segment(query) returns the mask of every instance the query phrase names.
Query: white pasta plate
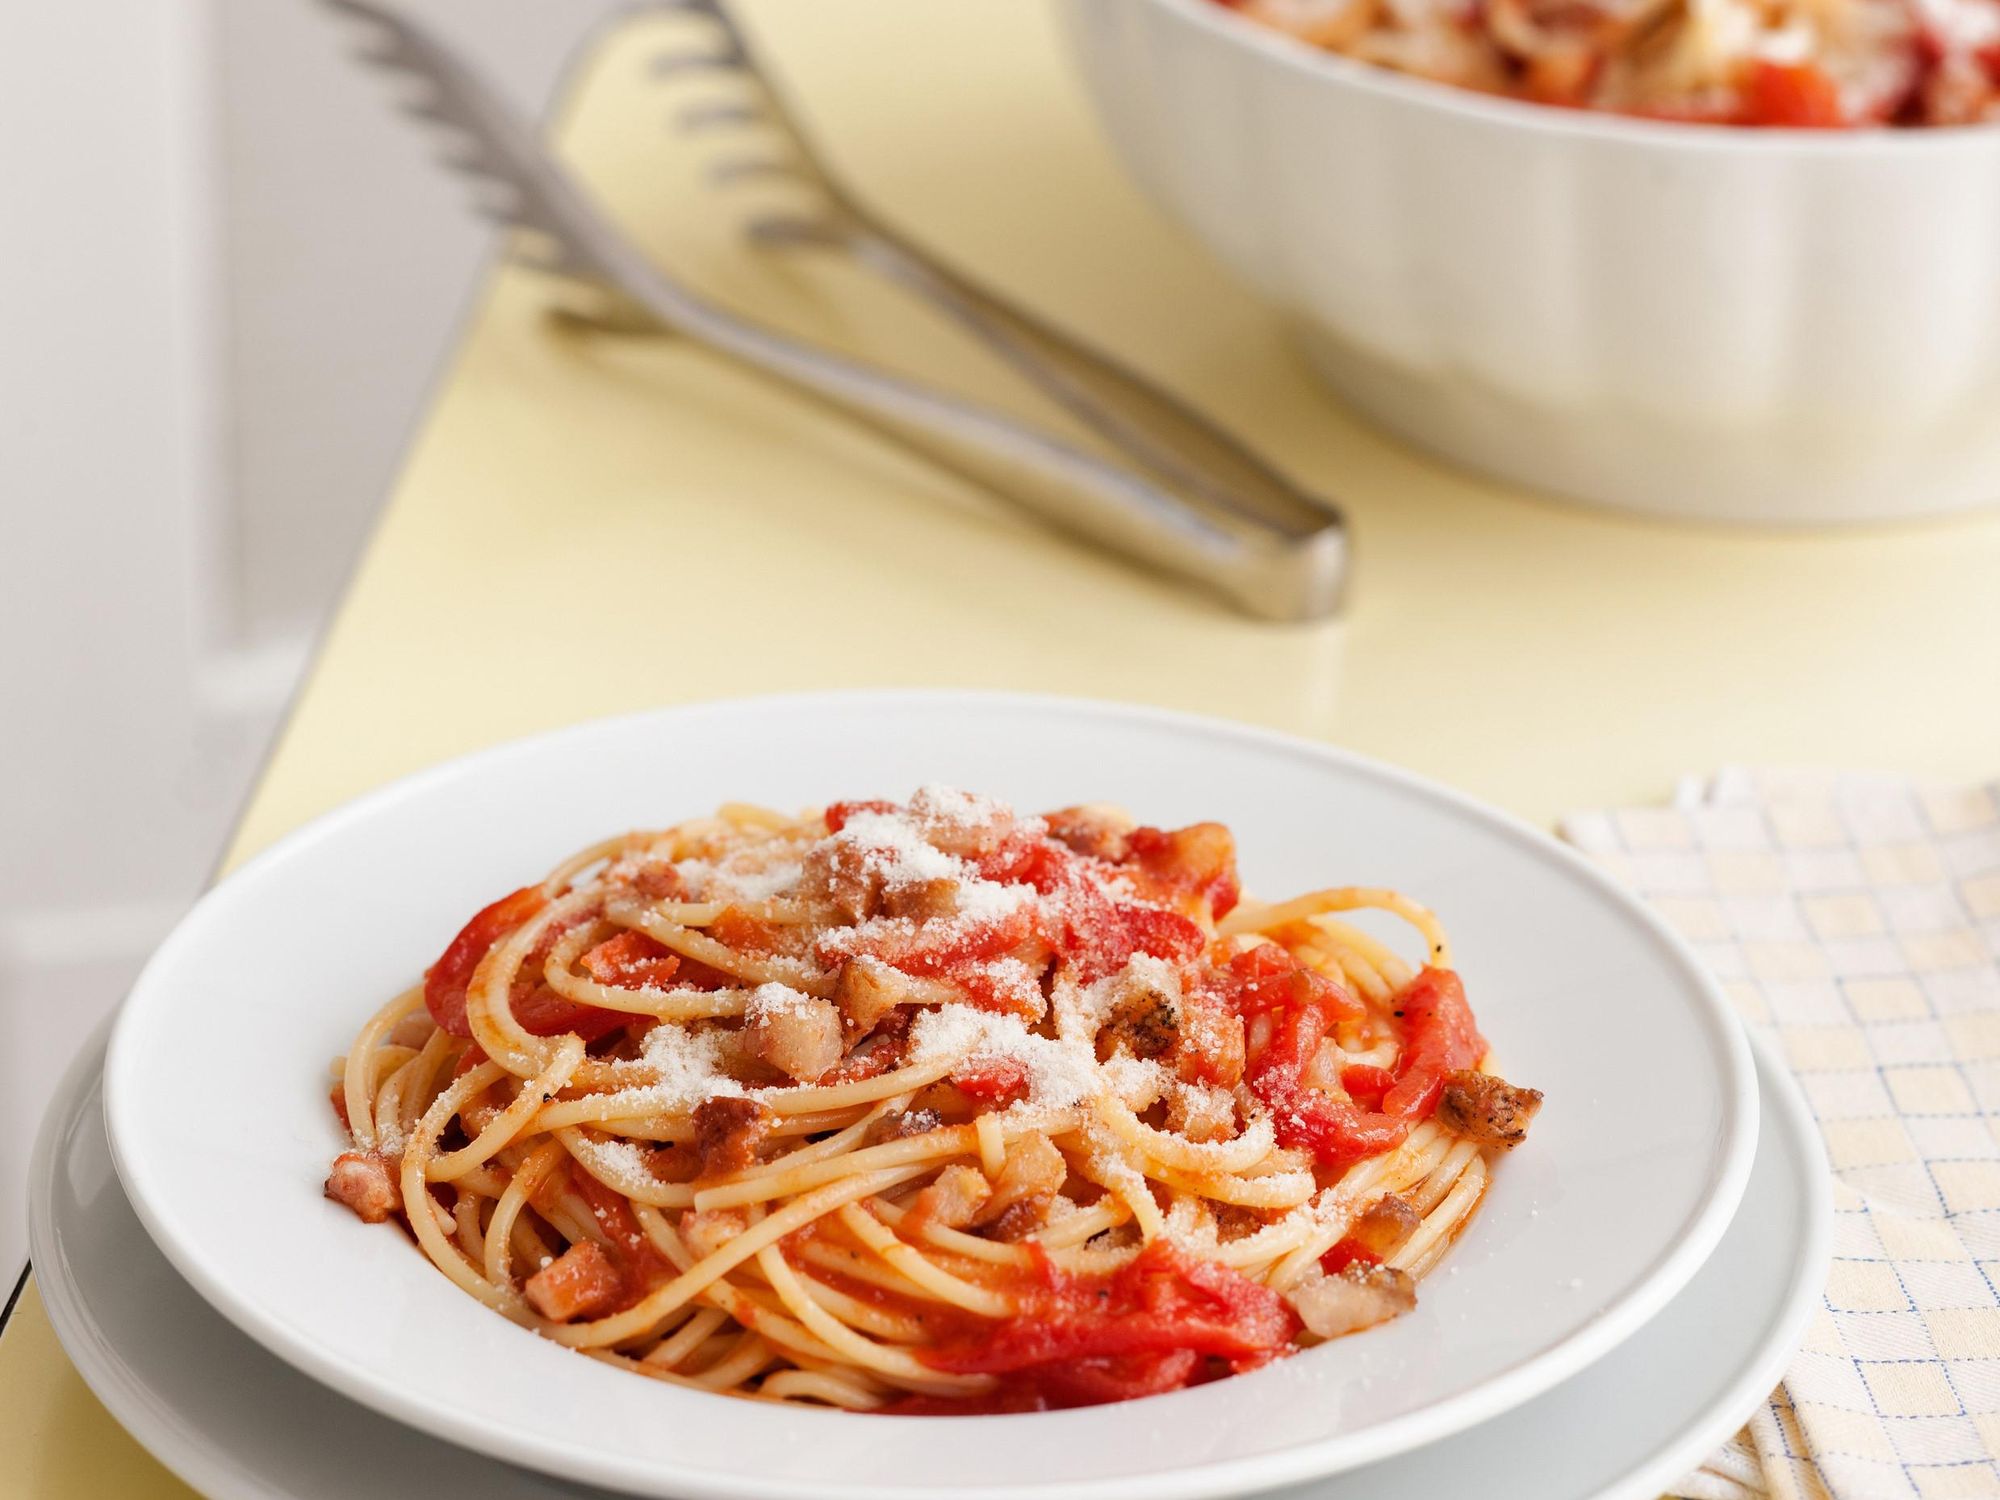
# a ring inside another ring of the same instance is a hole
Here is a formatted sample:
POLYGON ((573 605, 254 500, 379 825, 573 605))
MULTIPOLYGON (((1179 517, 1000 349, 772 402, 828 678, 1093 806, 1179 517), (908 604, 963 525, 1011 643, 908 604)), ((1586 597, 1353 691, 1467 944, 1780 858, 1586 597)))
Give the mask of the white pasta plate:
POLYGON ((1687 1283, 1715 1247, 1740 1198, 1756 1145, 1757 1094, 1750 1052, 1722 997, 1686 948, 1602 874, 1540 833, 1439 786, 1334 749, 1237 725, 1121 705, 947 692, 752 699, 594 723, 487 751, 383 788, 292 835, 214 888, 153 957, 119 1018, 106 1067, 106 1117, 118 1173, 144 1225, 175 1267, 223 1316, 292 1365, 380 1412, 466 1447, 581 1481, 675 1497, 1197 1497, 1303 1481, 1414 1448, 1527 1401, 1618 1346, 1687 1283), (1547 1095, 1529 1142, 1497 1164, 1485 1204, 1402 1318, 1240 1376, 1119 1405, 1007 1416, 896 1418, 742 1401, 644 1380, 536 1337, 462 1295, 400 1235, 364 1224, 320 1195, 327 1161, 346 1144, 326 1101, 327 1068, 365 1016, 431 959, 469 911, 610 830, 676 822, 736 799, 791 809, 845 797, 901 796, 932 780, 978 789, 1028 809, 1110 800, 1161 826, 1217 818, 1235 830, 1246 888, 1272 896, 1343 883, 1398 886, 1447 923, 1473 1006, 1509 1077, 1547 1095))

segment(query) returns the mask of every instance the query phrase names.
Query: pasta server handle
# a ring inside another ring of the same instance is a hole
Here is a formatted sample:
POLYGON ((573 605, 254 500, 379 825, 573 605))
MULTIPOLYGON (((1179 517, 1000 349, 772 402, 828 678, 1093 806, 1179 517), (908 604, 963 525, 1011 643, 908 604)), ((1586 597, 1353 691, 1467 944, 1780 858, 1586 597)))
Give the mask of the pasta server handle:
POLYGON ((1280 622, 1316 619, 1337 611, 1346 572, 1346 535, 1337 517, 1321 512, 1287 521, 1208 509, 1201 496, 1138 468, 1092 453, 994 410, 887 373, 740 317, 672 278, 625 238, 545 150, 532 126, 425 28, 369 0, 325 0, 370 27, 363 55, 369 62, 421 79, 428 90, 407 112, 454 136, 451 164, 500 194, 483 205, 492 216, 531 237, 526 256, 549 270, 613 288, 663 325, 834 405, 1069 532, 1212 590, 1251 615, 1280 622))

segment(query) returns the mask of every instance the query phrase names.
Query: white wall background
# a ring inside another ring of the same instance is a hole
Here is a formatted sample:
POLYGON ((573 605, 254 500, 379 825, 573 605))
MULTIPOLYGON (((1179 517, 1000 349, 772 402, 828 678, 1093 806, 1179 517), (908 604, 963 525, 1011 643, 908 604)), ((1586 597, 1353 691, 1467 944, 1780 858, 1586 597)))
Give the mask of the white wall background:
MULTIPOLYGON (((317 627, 352 562, 474 285, 489 240, 388 102, 389 88, 345 57, 348 25, 302 0, 63 0, 0 5, 0 1285, 10 1285, 25 1251, 22 1211, 28 1143, 49 1086, 122 992, 141 959, 206 878, 317 627)), ((422 0, 422 12, 526 102, 540 103, 607 0, 422 0)))

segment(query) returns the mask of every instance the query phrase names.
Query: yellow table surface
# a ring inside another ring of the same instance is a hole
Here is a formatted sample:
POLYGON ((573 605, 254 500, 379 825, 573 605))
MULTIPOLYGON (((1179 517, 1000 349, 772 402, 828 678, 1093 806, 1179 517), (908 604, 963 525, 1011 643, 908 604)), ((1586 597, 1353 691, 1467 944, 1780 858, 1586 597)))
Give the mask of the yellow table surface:
MULTIPOLYGON (((701 698, 832 686, 951 685, 1121 697, 1228 715, 1334 741, 1438 777, 1545 825, 1565 808, 1661 799, 1679 774, 1732 762, 1832 762, 1972 778, 2000 769, 2000 519, 1828 535, 1774 535, 1663 525, 1567 508, 1473 482, 1366 431, 1311 383, 1277 316, 1236 287, 1127 184, 1094 129, 1048 8, 1015 0, 766 0, 749 8, 848 171, 886 212, 971 268, 1183 390, 1350 511, 1358 569, 1346 620, 1309 628, 1264 626, 1055 536, 833 417, 686 345, 557 333, 544 316, 551 289, 526 273, 501 272, 480 306, 235 840, 232 862, 305 819, 391 777, 496 740, 591 716, 701 698)), ((721 294, 885 359, 944 373, 965 389, 998 397, 1005 383, 951 334, 826 267, 753 264, 662 128, 671 100, 644 68, 668 23, 647 21, 608 40, 566 116, 565 147, 621 219, 721 294)), ((31 1288, 0 1347, 0 1484, 43 1496, 165 1496, 180 1488, 115 1427, 59 1353, 31 1288)))

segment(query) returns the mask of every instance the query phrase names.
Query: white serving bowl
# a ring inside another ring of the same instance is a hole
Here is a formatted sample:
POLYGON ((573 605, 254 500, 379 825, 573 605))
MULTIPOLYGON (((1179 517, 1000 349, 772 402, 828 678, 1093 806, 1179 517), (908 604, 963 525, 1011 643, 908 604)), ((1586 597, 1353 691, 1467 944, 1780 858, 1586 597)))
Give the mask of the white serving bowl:
POLYGON ((1294 317, 1315 366, 1357 410, 1414 443, 1503 480, 1597 504, 1679 517, 1787 524, 1899 519, 2000 501, 2000 125, 1841 134, 1664 124, 1489 98, 1319 53, 1204 0, 1065 0, 1073 49, 1111 137, 1141 183, 1234 268, 1294 317))

